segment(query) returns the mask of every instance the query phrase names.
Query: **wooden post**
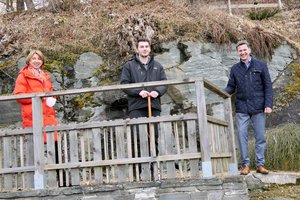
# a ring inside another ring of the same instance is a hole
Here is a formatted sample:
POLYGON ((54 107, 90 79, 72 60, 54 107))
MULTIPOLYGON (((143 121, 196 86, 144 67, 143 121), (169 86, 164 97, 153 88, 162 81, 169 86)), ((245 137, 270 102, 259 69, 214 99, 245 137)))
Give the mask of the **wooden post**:
POLYGON ((228 0, 228 9, 229 15, 232 15, 232 9, 231 4, 231 0, 228 0))
POLYGON ((282 4, 281 0, 278 0, 278 8, 281 9, 282 9, 282 4))
POLYGON ((209 134, 208 131, 207 116, 206 107, 205 97, 204 84, 203 80, 197 80, 195 82, 196 98, 197 96, 196 102, 197 100, 197 110, 198 124, 199 126, 198 130, 200 138, 201 154, 202 167, 203 177, 210 177, 212 176, 212 172, 211 151, 211 139, 209 134))
POLYGON ((45 187, 44 174, 44 151, 43 130, 43 125, 42 102, 40 97, 34 97, 32 98, 33 128, 33 132, 34 152, 34 162, 35 166, 34 181, 34 188, 37 189, 44 189, 45 187))
POLYGON ((232 113, 231 100, 231 98, 226 98, 224 102, 225 119, 229 120, 228 121, 229 138, 228 136, 229 151, 230 151, 232 155, 229 161, 229 173, 232 175, 238 175, 238 165, 236 155, 236 149, 235 140, 234 129, 232 113))

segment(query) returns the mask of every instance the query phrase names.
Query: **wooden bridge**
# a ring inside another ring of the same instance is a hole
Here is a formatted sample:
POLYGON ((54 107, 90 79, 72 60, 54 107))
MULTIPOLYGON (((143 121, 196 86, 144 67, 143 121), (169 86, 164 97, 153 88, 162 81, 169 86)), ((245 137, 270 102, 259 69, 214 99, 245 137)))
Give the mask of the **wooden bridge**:
POLYGON ((87 185, 126 182, 158 181, 164 179, 184 179, 202 177, 211 177, 221 174, 229 174, 234 175, 238 173, 235 148, 233 122, 230 96, 205 79, 172 80, 122 85, 116 85, 42 93, 13 96, 0 96, 0 101, 10 101, 23 98, 32 98, 33 108, 33 128, 21 129, 0 129, 0 188, 2 192, 7 191, 50 188, 64 186, 87 185), (82 123, 60 124, 56 126, 42 127, 42 111, 41 98, 51 96, 59 96, 122 90, 132 88, 150 87, 164 85, 175 87, 183 84, 188 84, 195 88, 197 112, 178 115, 171 115, 147 118, 127 119, 82 123), (208 92, 213 93, 221 97, 224 113, 223 120, 207 115, 206 97, 208 92), (43 132, 47 132, 47 145, 43 141, 43 132), (58 132, 58 141, 54 142, 54 131, 58 132))

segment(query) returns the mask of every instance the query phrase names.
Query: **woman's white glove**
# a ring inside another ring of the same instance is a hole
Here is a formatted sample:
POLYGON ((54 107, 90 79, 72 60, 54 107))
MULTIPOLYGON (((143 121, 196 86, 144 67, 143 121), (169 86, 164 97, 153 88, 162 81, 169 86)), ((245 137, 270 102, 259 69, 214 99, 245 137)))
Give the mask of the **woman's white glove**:
POLYGON ((56 99, 52 97, 47 97, 46 100, 46 105, 49 107, 53 107, 55 105, 56 101, 56 99))

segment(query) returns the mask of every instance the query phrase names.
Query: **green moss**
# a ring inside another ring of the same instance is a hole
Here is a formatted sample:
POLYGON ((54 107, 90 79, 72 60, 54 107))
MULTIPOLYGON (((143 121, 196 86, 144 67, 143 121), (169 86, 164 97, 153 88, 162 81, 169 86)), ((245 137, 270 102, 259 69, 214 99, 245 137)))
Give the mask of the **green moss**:
POLYGON ((79 57, 79 54, 75 53, 71 52, 73 51, 68 51, 64 50, 63 52, 59 51, 50 50, 46 49, 41 49, 41 50, 46 56, 48 60, 56 60, 62 62, 63 62, 64 65, 74 65, 79 57))
POLYGON ((282 110, 284 107, 288 105, 288 103, 292 101, 297 94, 300 94, 300 63, 293 63, 290 65, 291 71, 290 77, 289 81, 290 81, 286 87, 283 90, 280 95, 276 99, 275 97, 274 110, 275 112, 278 111, 282 110))
POLYGON ((101 64, 98 69, 94 72, 93 76, 97 77, 100 80, 99 85, 108 85, 113 83, 118 76, 120 72, 119 71, 117 67, 113 67, 111 63, 110 65, 110 62, 106 62, 102 64, 101 64))
POLYGON ((74 110, 83 109, 81 108, 87 107, 92 103, 94 99, 93 94, 94 93, 84 93, 86 94, 80 95, 80 96, 73 99, 72 102, 74 106, 74 110))
POLYGON ((58 71, 62 72, 63 67, 63 63, 62 61, 54 60, 47 60, 44 66, 44 68, 45 70, 50 72, 53 73, 54 71, 58 71))
POLYGON ((279 12, 279 9, 257 9, 249 11, 248 16, 251 20, 260 20, 267 19, 271 17, 272 17, 279 12))
POLYGON ((17 65, 17 62, 14 60, 10 60, 6 61, 2 63, 0 63, 0 68, 3 68, 15 66, 17 65))

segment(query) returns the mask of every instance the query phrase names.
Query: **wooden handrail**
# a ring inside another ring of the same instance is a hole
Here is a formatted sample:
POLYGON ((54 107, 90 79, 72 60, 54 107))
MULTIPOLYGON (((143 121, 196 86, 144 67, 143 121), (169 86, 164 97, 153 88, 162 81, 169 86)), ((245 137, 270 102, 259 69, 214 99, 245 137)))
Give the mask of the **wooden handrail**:
POLYGON ((157 81, 140 83, 126 84, 120 84, 105 86, 101 86, 88 88, 76 89, 72 89, 56 91, 44 93, 33 93, 29 94, 13 95, 6 95, 0 96, 0 101, 5 101, 23 99, 25 98, 44 97, 54 96, 69 95, 86 93, 99 92, 112 91, 130 89, 137 88, 150 87, 168 85, 178 85, 195 83, 195 81, 204 81, 205 85, 206 88, 211 90, 218 94, 219 95, 224 98, 229 97, 229 95, 223 91, 219 89, 216 85, 209 81, 205 79, 193 79, 187 78, 185 79, 177 79, 171 80, 157 81))

